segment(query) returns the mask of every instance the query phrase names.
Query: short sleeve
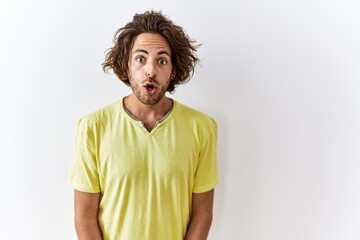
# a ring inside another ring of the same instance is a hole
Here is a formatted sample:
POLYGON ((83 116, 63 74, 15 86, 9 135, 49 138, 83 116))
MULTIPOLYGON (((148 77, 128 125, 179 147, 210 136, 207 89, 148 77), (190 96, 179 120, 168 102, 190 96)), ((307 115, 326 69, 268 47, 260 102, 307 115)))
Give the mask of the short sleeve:
POLYGON ((217 126, 216 121, 212 120, 208 131, 206 132, 205 137, 201 146, 198 162, 195 174, 195 178, 194 182, 193 193, 200 193, 209 191, 217 185, 219 181, 218 175, 217 154, 216 147, 217 149, 217 126))
POLYGON ((99 178, 96 155, 95 153, 94 132, 94 128, 90 126, 88 122, 84 119, 81 119, 78 121, 76 134, 74 155, 73 162, 70 171, 68 182, 74 189, 85 192, 89 192, 93 193, 100 192, 100 187, 99 178))

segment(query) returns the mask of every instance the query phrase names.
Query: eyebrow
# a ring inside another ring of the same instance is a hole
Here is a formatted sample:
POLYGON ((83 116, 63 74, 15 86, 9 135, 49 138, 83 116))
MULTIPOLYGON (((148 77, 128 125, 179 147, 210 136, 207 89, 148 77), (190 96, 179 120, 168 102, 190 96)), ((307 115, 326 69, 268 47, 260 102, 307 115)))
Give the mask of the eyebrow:
MULTIPOLYGON (((150 54, 147 52, 149 51, 147 51, 143 49, 136 49, 133 53, 133 54, 141 52, 140 53, 150 54)), ((162 50, 160 51, 156 54, 160 55, 164 54, 169 56, 170 58, 170 56, 169 52, 165 50, 162 50)))

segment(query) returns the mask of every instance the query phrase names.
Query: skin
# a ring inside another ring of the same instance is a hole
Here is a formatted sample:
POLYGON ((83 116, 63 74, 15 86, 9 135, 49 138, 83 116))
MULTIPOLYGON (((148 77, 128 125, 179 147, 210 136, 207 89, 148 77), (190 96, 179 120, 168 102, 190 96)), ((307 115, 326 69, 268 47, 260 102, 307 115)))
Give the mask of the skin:
POLYGON ((165 96, 166 91, 173 75, 173 66, 171 62, 171 50, 169 45, 165 39, 159 34, 148 33, 144 33, 137 36, 134 41, 128 63, 128 75, 132 89, 132 93, 124 99, 124 105, 136 118, 144 123, 149 132, 158 120, 159 120, 169 111, 173 104, 171 100, 165 96), (143 87, 147 84, 154 84, 156 87, 155 91, 150 93, 143 87))
POLYGON ((78 240, 102 240, 102 234, 98 222, 98 214, 100 199, 100 193, 88 193, 75 190, 74 193, 75 220, 75 227, 78 238, 78 240))
MULTIPOLYGON (((135 117, 143 122, 148 131, 151 131, 156 122, 162 118, 169 111, 173 104, 172 100, 165 96, 168 85, 173 77, 174 70, 171 61, 171 48, 165 39, 160 34, 144 33, 137 36, 134 41, 128 63, 129 69, 128 74, 132 90, 131 94, 124 98, 124 105, 135 117), (144 87, 147 83, 156 87, 151 92, 144 87)), ((100 197, 100 193, 86 193, 75 190, 75 224, 78 237, 79 240, 102 240, 101 231, 98 222, 98 216, 100 197)), ((192 211, 190 221, 186 235, 185 240, 206 240, 211 225, 214 193, 214 189, 204 193, 193 193, 192 198, 192 211)))
POLYGON ((210 190, 210 191, 202 193, 192 193, 192 212, 189 225, 185 239, 186 240, 206 240, 211 226, 213 214, 212 212, 213 208, 214 189, 210 190))

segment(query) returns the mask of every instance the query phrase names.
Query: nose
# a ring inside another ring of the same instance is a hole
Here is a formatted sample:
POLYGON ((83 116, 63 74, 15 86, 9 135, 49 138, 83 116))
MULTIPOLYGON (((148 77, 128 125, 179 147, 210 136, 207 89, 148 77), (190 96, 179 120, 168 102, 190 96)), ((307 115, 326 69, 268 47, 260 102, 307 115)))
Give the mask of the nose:
POLYGON ((152 78, 154 78, 156 75, 156 70, 154 66, 154 64, 150 63, 149 62, 147 68, 146 73, 147 77, 152 78))

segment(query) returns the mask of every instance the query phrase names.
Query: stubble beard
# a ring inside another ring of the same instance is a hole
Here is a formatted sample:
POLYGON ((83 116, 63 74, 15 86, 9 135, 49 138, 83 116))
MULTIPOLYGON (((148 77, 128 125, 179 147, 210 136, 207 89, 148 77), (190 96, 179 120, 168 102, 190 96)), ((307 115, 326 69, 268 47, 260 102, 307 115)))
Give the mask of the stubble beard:
POLYGON ((144 87, 140 84, 136 84, 136 85, 131 84, 132 91, 140 102, 145 105, 155 105, 160 102, 160 100, 164 97, 167 90, 169 84, 165 85, 160 88, 156 90, 159 91, 157 94, 148 94, 144 93, 143 88, 144 87))

